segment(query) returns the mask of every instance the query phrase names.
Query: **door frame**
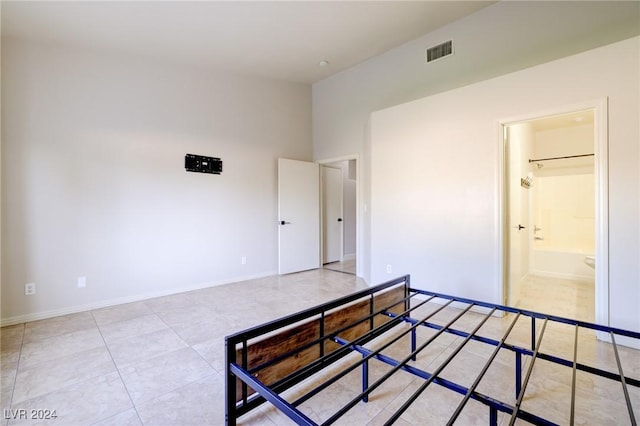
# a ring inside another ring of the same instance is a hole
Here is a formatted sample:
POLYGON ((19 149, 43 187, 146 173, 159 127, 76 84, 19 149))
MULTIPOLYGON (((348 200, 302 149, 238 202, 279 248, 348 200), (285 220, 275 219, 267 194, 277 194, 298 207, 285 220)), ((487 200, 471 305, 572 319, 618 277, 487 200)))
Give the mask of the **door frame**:
MULTIPOLYGON (((499 257, 497 276, 501 279, 500 291, 502 303, 506 304, 509 284, 508 269, 509 243, 508 212, 506 170, 506 147, 504 135, 506 126, 522 122, 589 109, 594 111, 594 149, 595 208, 595 233, 596 237, 595 248, 595 255, 597 263, 595 271, 595 322, 604 325, 610 325, 609 304, 609 237, 608 202, 609 198, 608 187, 608 97, 563 106, 515 117, 499 120, 497 125, 498 153, 498 166, 497 170, 498 192, 497 242, 499 257)), ((599 339, 608 340, 602 333, 597 333, 599 339)))
MULTIPOLYGON (((363 262, 363 249, 362 236, 364 235, 363 230, 363 224, 362 199, 363 189, 361 185, 363 185, 363 172, 359 154, 352 154, 348 155, 328 158, 316 161, 320 166, 343 161, 355 160, 356 164, 356 250, 356 276, 361 277, 363 274, 362 270, 363 262)), ((322 182, 321 180, 320 197, 322 201, 324 188, 322 186, 322 182)), ((320 252, 323 253, 323 238, 320 238, 320 252)), ((321 227, 322 226, 323 219, 321 215, 321 227)), ((320 230, 322 236, 323 229, 320 230)), ((321 213, 322 215, 322 206, 321 208, 321 213)))

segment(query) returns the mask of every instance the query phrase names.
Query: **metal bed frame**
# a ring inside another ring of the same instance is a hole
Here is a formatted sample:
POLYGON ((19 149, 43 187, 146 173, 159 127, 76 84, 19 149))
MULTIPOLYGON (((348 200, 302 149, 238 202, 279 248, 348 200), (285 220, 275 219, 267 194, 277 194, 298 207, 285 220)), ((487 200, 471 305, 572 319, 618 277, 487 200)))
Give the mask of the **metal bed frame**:
POLYGON ((446 424, 454 423, 470 399, 480 402, 489 409, 489 425, 497 425, 499 411, 510 416, 509 425, 513 425, 517 419, 539 425, 555 425, 550 420, 521 408, 526 389, 536 360, 543 360, 572 369, 570 424, 575 422, 576 372, 580 371, 618 382, 622 388, 631 425, 637 425, 629 393, 629 386, 640 388, 640 380, 627 376, 623 372, 615 336, 624 336, 640 344, 640 333, 489 303, 411 288, 410 276, 406 275, 388 282, 226 337, 226 425, 235 425, 238 418, 268 401, 296 423, 302 425, 317 425, 297 407, 358 367, 362 368, 362 391, 321 424, 332 424, 361 402, 367 402, 370 394, 398 371, 404 371, 424 380, 421 385, 385 423, 393 424, 430 384, 434 383, 464 396, 446 424), (493 351, 472 385, 467 387, 438 376, 470 340, 494 346, 493 351), (500 351, 509 351, 515 354, 515 403, 501 401, 477 391, 478 385, 500 351), (618 371, 611 372, 577 362, 578 333, 580 329, 594 330, 610 337, 618 371), (548 322, 573 326, 575 330, 573 360, 542 352, 540 348, 548 322), (418 354, 444 332, 464 339, 448 357, 431 372, 421 369, 414 362, 418 354), (310 391, 292 401, 286 401, 282 393, 325 369, 354 351, 363 357, 329 378, 324 378, 310 391), (507 313, 515 315, 500 340, 479 335, 478 331, 490 317, 507 313), (519 318, 529 318, 531 325, 531 347, 517 346, 506 341, 519 318), (381 352, 406 335, 410 336, 410 351, 403 359, 397 360, 381 352), (454 327, 456 321, 472 309, 482 312, 480 321, 470 333, 454 327), (369 384, 369 361, 374 359, 393 367, 375 382, 369 384), (431 320, 435 314, 453 304, 460 312, 444 326, 431 320), (364 345, 406 322, 397 335, 375 350, 369 349, 364 345), (419 307, 433 301, 440 306, 424 318, 416 319, 411 316, 419 307), (421 326, 435 330, 435 334, 418 346, 416 332, 421 326), (523 356, 530 357, 529 366, 523 370, 523 356))

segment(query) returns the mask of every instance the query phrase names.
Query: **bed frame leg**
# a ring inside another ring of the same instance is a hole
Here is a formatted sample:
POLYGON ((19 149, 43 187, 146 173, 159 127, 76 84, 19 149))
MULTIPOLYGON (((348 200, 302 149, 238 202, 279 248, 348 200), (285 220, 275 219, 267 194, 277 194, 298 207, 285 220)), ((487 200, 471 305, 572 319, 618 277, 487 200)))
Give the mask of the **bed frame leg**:
POLYGON ((226 392, 225 423, 226 426, 236 426, 236 378, 229 366, 231 362, 235 362, 235 346, 226 341, 225 343, 226 349, 226 372, 225 376, 226 392))
POLYGON ((534 351, 535 351, 536 344, 536 319, 537 318, 533 317, 531 319, 531 350, 534 351))
POLYGON ((490 412, 489 425, 492 426, 497 426, 498 422, 498 410, 494 407, 490 407, 490 412))
MULTIPOLYGON (((368 363, 367 359, 362 365, 362 392, 366 391, 369 385, 368 363)), ((368 402, 368 394, 363 396, 362 401, 366 403, 368 402)))
POLYGON ((411 353, 415 353, 414 354, 411 358, 412 361, 416 361, 417 357, 416 353, 415 355, 417 343, 416 338, 416 330, 414 327, 411 331, 411 353))
POLYGON ((519 395, 521 390, 522 376, 522 354, 519 352, 515 352, 515 358, 516 356, 515 365, 515 398, 517 399, 519 395))

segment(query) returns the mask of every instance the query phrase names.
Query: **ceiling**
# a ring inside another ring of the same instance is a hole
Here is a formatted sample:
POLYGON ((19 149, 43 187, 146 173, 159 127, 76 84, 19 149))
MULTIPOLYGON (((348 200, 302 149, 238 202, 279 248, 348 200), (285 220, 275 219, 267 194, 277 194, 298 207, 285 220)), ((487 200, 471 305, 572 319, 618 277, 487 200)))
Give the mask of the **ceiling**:
POLYGON ((110 50, 203 66, 244 74, 309 84, 334 74, 437 29, 494 3, 486 1, 451 1, 206 1, 70 1, 1 1, 2 35, 61 44, 110 50), (329 61, 327 66, 318 65, 322 60, 329 61))
POLYGON ((552 116, 530 121, 535 132, 554 130, 563 128, 583 126, 589 124, 594 125, 594 110, 585 110, 584 111, 580 111, 552 116))

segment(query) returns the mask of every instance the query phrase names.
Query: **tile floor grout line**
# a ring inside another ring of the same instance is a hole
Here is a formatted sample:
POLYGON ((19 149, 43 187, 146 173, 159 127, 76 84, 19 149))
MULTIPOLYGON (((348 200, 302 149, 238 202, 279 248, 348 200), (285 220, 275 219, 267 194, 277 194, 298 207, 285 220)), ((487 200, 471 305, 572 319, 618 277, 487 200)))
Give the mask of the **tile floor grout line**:
POLYGON ((356 274, 352 272, 335 269, 330 268, 326 267, 323 266, 322 268, 323 270, 327 270, 335 272, 337 272, 349 275, 356 276, 356 274))
MULTIPOLYGON (((13 385, 11 389, 11 395, 9 401, 9 407, 10 411, 13 407, 13 401, 15 393, 15 390, 17 382, 17 378, 20 365, 20 361, 22 357, 22 351, 24 343, 24 339, 26 328, 26 322, 22 324, 22 332, 20 342, 20 348, 18 352, 18 358, 13 379, 13 385)), ((8 426, 10 419, 6 419, 6 425, 8 426)))
MULTIPOLYGON (((337 270, 323 268, 318 272, 303 274, 299 274, 294 280, 284 279, 281 280, 282 282, 271 279, 256 282, 259 287, 252 287, 251 291, 245 290, 241 290, 245 287, 234 286, 236 287, 229 287, 230 293, 225 292, 219 293, 222 288, 222 285, 212 290, 210 289, 205 289, 207 292, 207 298, 200 300, 197 298, 181 298, 170 300, 168 298, 168 303, 172 304, 175 302, 179 304, 188 301, 199 302, 199 305, 209 306, 211 304, 219 297, 223 298, 224 302, 221 307, 223 314, 227 309, 231 309, 228 302, 233 296, 240 293, 244 295, 248 298, 255 294, 255 289, 261 290, 260 294, 256 295, 252 300, 259 299, 260 295, 269 294, 279 295, 286 294, 286 297, 276 297, 274 303, 284 304, 288 306, 289 310, 294 308, 287 304, 287 298, 291 298, 292 293, 296 294, 307 303, 315 302, 318 298, 331 298, 345 292, 351 291, 351 284, 355 282, 359 282, 357 277, 344 273, 341 275, 337 275, 332 272, 344 272, 337 270), (331 272, 324 273, 323 270, 330 270, 331 272), (266 284, 266 287, 262 287, 262 284, 266 284), (307 298, 307 292, 309 292, 309 296, 307 298)), ((209 374, 188 384, 185 384, 169 392, 174 392, 183 388, 200 380, 213 378, 217 379, 222 374, 215 368, 213 364, 220 360, 216 354, 221 351, 221 349, 216 342, 205 347, 201 347, 202 352, 193 348, 203 342, 196 342, 197 339, 191 336, 195 336, 199 339, 202 334, 193 334, 188 330, 183 330, 180 325, 182 322, 182 316, 180 317, 180 321, 171 326, 158 313, 161 312, 164 305, 157 305, 160 310, 157 312, 155 309, 150 308, 151 303, 147 303, 150 301, 143 301, 146 307, 150 309, 149 315, 154 315, 161 321, 155 325, 159 326, 161 324, 168 328, 167 329, 176 334, 179 339, 185 343, 185 348, 188 347, 198 354, 198 359, 202 359, 212 370, 209 374), (211 362, 209 362, 204 358, 210 356, 211 362), (176 330, 182 330, 180 335, 176 330), (191 344, 187 343, 187 341, 197 343, 191 344), (182 339, 181 334, 187 337, 182 339)), ((27 336, 27 328, 28 323, 23 323, 19 326, 22 328, 22 335, 20 339, 16 339, 20 346, 16 347, 18 354, 18 361, 22 360, 22 355, 26 355, 29 353, 30 347, 24 348, 25 343, 32 335, 27 336)), ((98 330, 101 334, 102 342, 105 345, 112 362, 115 366, 120 376, 121 383, 124 384, 123 375, 126 371, 123 366, 122 375, 116 363, 113 355, 110 350, 102 333, 103 329, 109 337, 108 329, 98 326, 98 330)), ((141 412, 146 415, 146 411, 142 408, 143 406, 152 409, 157 406, 162 405, 164 400, 157 398, 162 398, 162 395, 160 395, 139 404, 141 412), (145 405, 151 401, 155 402, 149 406, 145 405)), ((16 366, 14 371, 12 371, 14 378, 13 388, 10 388, 12 393, 9 403, 10 407, 14 404, 15 390, 21 390, 17 386, 18 382, 16 381, 19 369, 18 362, 16 362, 16 366)), ((135 403, 133 401, 128 389, 125 384, 125 389, 128 394, 129 399, 132 403, 131 407, 135 410, 139 422, 144 425, 141 418, 135 403)), ((568 294, 564 288, 560 288, 554 285, 553 291, 560 294, 562 296, 572 296, 574 293, 568 294)), ((210 418, 217 420, 221 412, 216 408, 207 407, 207 411, 216 416, 210 418)), ((638 352, 633 352, 630 358, 625 358, 622 362, 629 363, 634 362, 638 359, 638 352)), ((438 356, 440 356, 455 343, 452 341, 442 348, 438 350, 438 356)), ((256 316, 252 316, 251 318, 260 318, 266 315, 272 315, 273 311, 267 309, 256 316)), ((232 326, 227 321, 221 321, 219 327, 225 330, 232 326)), ((125 410, 108 417, 113 422, 116 416, 121 415, 131 409, 129 407, 125 410)), ((198 312, 193 312, 191 323, 195 319, 203 318, 198 309, 198 312)), ((94 311, 90 311, 94 322, 97 323, 97 319, 101 318, 98 313, 94 316, 94 311)), ((600 344, 596 341, 594 335, 590 338, 598 345, 594 345, 594 350, 600 347, 600 344)), ((528 364, 528 357, 524 357, 523 362, 525 369, 528 364)), ((500 418, 498 424, 504 424, 505 420, 504 418, 500 418)), ((393 401, 385 401, 385 407, 389 406, 393 401)), ((202 330, 205 335, 209 335, 209 330, 202 330)), ((368 418, 372 423, 370 424, 377 424, 374 419, 368 418)), ((506 361, 511 361, 510 365, 512 366, 513 361, 510 356, 506 361)), ((275 421, 270 417, 268 417, 269 423, 270 424, 275 421)), ((130 332, 139 332, 139 329, 131 329, 130 332)), ((8 420, 1 423, 3 426, 7 426, 8 420)), ((562 338, 562 330, 558 330, 560 333, 558 338, 562 338)), ((608 398, 598 399, 601 401, 608 401, 608 398)), ((482 353, 476 353, 475 356, 483 356, 482 353)), ((129 412, 131 416, 130 420, 133 420, 133 413, 129 412)), ((99 423, 107 419, 105 419, 96 421, 99 423)), ((171 321, 172 317, 165 317, 171 321)), ((192 324, 186 323, 188 325, 193 328, 192 324)), ((117 355, 115 347, 113 352, 117 355)), ((563 383, 560 379, 558 383, 562 384, 563 383)), ((123 313, 123 315, 129 313, 129 311, 123 313)), ((277 316, 281 316, 282 313, 278 313, 277 316)), ((197 406, 190 406, 187 408, 191 408, 197 406)), ((120 314, 113 317, 120 317, 120 314)), ((410 384, 403 386, 406 387, 410 386, 410 384)), ((119 395, 124 396, 120 391, 119 395)), ((169 417, 163 417, 161 418, 168 419, 169 417)), ((531 291, 536 291, 535 287, 531 291)), ((216 392, 218 391, 218 387, 216 386, 216 392)), ((189 401, 184 401, 185 405, 189 401)), ((163 394, 165 397, 168 393, 163 394)), ((235 299, 232 303, 236 303, 235 299)), ((499 326, 499 322, 495 323, 499 326)), ((561 346, 558 350, 562 350, 561 346)), ((596 352, 593 356, 597 356, 596 352)), ((186 413, 189 412, 182 410, 186 413)), ((237 325, 233 325, 235 328, 237 325)), ((198 293, 202 294, 206 293, 198 293)))
MULTIPOLYGON (((135 404, 128 388, 122 376, 121 372, 114 359, 110 349, 95 318, 93 310, 90 312, 93 320, 100 335, 111 360, 116 371, 131 403, 132 407, 136 413, 141 425, 145 425, 144 424, 135 404)), ((106 419, 101 419, 91 424, 95 424, 106 419)), ((115 414, 118 415, 122 413, 122 412, 115 414)))
MULTIPOLYGON (((142 401, 142 403, 148 403, 170 393, 183 388, 207 377, 221 374, 196 350, 181 337, 172 326, 165 321, 158 313, 145 303, 145 305, 152 313, 155 316, 170 330, 187 346, 185 347, 190 349, 197 354, 197 356, 203 360, 212 370, 211 374, 205 376, 171 390, 161 395, 159 395, 146 401, 142 401)), ((119 368, 115 362, 107 343, 102 335, 102 332, 98 326, 99 331, 111 358, 130 399, 137 416, 142 426, 144 426, 144 422, 139 414, 137 405, 132 398, 126 383, 123 378, 119 368)), ((185 349, 186 348, 180 348, 155 356, 151 359, 170 353, 185 349)))
POLYGON ((212 363, 207 360, 202 354, 191 345, 187 343, 187 346, 201 358, 214 372, 218 374, 223 374, 216 369, 212 363))

